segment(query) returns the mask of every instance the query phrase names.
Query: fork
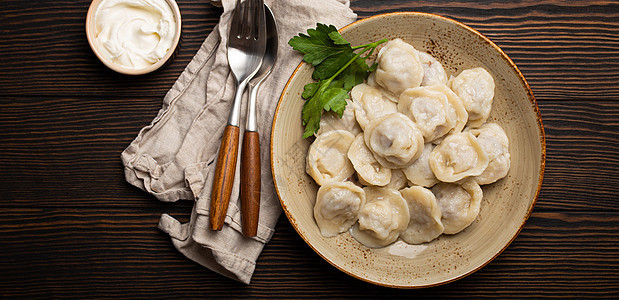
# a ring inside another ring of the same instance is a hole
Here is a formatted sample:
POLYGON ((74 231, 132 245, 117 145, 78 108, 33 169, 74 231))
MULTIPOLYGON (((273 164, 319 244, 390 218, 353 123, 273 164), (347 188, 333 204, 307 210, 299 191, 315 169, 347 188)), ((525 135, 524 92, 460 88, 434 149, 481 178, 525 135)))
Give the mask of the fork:
POLYGON ((266 24, 263 0, 246 0, 241 2, 237 0, 236 7, 230 25, 227 56, 231 71, 235 77, 236 91, 233 106, 224 132, 219 150, 211 196, 210 217, 210 225, 212 230, 221 230, 223 226, 228 207, 235 175, 238 154, 240 113, 243 92, 248 83, 254 76, 260 68, 266 47, 266 24))

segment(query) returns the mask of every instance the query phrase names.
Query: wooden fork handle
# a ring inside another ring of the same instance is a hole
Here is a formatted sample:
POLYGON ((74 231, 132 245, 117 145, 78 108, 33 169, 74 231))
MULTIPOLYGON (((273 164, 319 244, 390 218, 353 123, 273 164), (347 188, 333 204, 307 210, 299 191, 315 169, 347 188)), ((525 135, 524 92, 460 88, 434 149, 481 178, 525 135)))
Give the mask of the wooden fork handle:
POLYGON ((231 125, 227 125, 225 129, 219 151, 212 191, 211 195, 210 218, 210 225, 212 230, 221 230, 223 226, 228 207, 234 181, 238 153, 239 133, 239 127, 231 125))
POLYGON ((260 145, 258 132, 254 131, 245 131, 243 139, 243 144, 241 152, 241 184, 240 188, 241 198, 242 226, 243 234, 248 237, 256 236, 259 216, 260 202, 261 180, 260 145))

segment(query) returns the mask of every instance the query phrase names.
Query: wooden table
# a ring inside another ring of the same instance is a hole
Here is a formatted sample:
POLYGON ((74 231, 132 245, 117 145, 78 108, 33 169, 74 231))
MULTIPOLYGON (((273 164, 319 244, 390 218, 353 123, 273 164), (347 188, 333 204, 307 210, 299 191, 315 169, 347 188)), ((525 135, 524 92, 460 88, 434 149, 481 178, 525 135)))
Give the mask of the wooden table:
POLYGON ((516 63, 532 87, 541 111, 547 137, 547 162, 543 187, 532 215, 515 241, 495 261, 468 277, 443 286, 419 290, 398 290, 375 286, 349 277, 324 261, 305 244, 282 214, 275 234, 260 256, 251 286, 231 281, 185 258, 172 245, 168 236, 156 228, 162 212, 187 220, 191 202, 163 203, 125 182, 119 154, 155 116, 166 93, 218 20, 221 11, 204 0, 178 0, 184 22, 181 48, 171 64, 151 75, 132 77, 121 76, 105 68, 95 57, 85 39, 84 23, 89 1, 46 1, 2 0, 0 11, 0 203, 0 298, 26 297, 135 298, 210 297, 384 297, 388 296, 517 297, 570 296, 575 297, 619 297, 619 48, 619 3, 615 1, 403 1, 356 0, 351 5, 360 18, 393 11, 423 11, 447 16, 475 28, 499 45, 516 63))

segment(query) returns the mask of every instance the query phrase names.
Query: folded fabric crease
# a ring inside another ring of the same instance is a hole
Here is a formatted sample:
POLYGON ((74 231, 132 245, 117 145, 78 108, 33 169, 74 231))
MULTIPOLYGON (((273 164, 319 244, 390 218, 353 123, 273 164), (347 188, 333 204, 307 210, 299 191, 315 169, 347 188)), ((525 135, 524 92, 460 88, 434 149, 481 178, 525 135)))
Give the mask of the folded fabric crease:
POLYGON ((162 107, 151 123, 140 130, 136 138, 121 154, 126 180, 131 184, 153 195, 160 201, 173 202, 180 200, 193 200, 194 204, 189 222, 182 223, 167 214, 162 214, 158 227, 170 236, 174 246, 188 258, 224 276, 249 284, 260 252, 273 235, 275 225, 282 211, 274 189, 270 168, 269 141, 273 116, 280 94, 293 71, 302 58, 286 44, 292 36, 315 26, 319 22, 341 27, 355 21, 356 15, 349 9, 349 0, 320 0, 312 1, 296 0, 264 1, 271 7, 279 26, 279 45, 278 60, 271 75, 263 84, 258 94, 258 128, 260 136, 262 189, 258 233, 256 237, 248 238, 242 235, 239 193, 240 177, 238 165, 230 204, 222 231, 209 230, 210 195, 218 150, 234 94, 234 79, 228 67, 227 56, 227 34, 235 0, 210 1, 224 8, 219 23, 208 36, 194 57, 163 99, 162 107))

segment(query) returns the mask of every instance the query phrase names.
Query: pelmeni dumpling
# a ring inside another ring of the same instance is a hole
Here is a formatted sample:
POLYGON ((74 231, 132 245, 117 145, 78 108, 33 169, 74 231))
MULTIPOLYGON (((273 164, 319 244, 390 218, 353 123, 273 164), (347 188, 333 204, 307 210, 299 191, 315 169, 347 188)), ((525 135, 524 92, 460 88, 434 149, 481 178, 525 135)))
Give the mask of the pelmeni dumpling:
POLYGON ((355 114, 355 110, 351 100, 346 99, 347 105, 341 118, 340 118, 338 114, 332 111, 324 112, 320 120, 320 127, 317 133, 319 135, 325 132, 333 130, 345 130, 350 132, 354 135, 358 134, 362 131, 356 120, 355 114))
POLYGON ((450 105, 449 110, 453 111, 449 114, 452 115, 454 110, 456 118, 454 128, 447 134, 452 134, 461 132, 464 128, 467 123, 468 118, 468 114, 464 105, 462 101, 448 86, 444 85, 437 85, 432 88, 438 91, 443 92, 447 96, 447 100, 450 105))
POLYGON ((438 204, 435 196, 429 189, 418 186, 413 186, 400 191, 401 195, 406 201, 409 207, 410 219, 408 226, 400 235, 400 238, 407 243, 412 244, 420 244, 431 241, 443 233, 444 227, 441 221, 441 210, 438 204))
POLYGON ((375 158, 372 152, 367 147, 364 140, 363 133, 358 134, 348 150, 348 156, 358 176, 360 182, 365 185, 386 186, 391 180, 392 174, 392 170, 380 164, 375 158))
POLYGON ((348 182, 331 182, 324 185, 319 188, 314 209, 314 217, 322 235, 326 237, 332 237, 348 230, 357 220, 360 209, 364 206, 366 201, 364 190, 348 180, 348 182))
POLYGON ((389 169, 391 172, 391 180, 385 185, 376 185, 366 181, 361 177, 359 175, 359 183, 364 186, 381 186, 386 188, 390 188, 395 190, 399 190, 404 188, 408 186, 408 181, 406 177, 402 171, 402 169, 389 169))
POLYGON ((420 157, 414 162, 409 166, 403 169, 402 170, 406 177, 412 184, 421 186, 426 187, 430 187, 434 185, 439 182, 431 168, 430 169, 429 160, 430 154, 435 147, 432 143, 428 143, 424 145, 424 149, 420 157))
POLYGON ((306 172, 315 180, 317 184, 322 185, 334 181, 342 181, 351 176, 354 172, 354 168, 347 155, 349 148, 355 138, 350 132, 343 130, 332 130, 319 135, 313 143, 309 146, 306 162, 306 172))
POLYGON ((408 185, 408 181, 405 175, 402 170, 403 169, 393 169, 392 171, 391 169, 392 176, 390 182, 384 187, 390 188, 396 190, 400 190, 404 188, 408 185))
POLYGON ((420 156, 423 150, 423 136, 415 124, 407 117, 400 113, 393 113, 374 120, 365 128, 364 135, 365 143, 372 152, 379 163, 389 168, 396 169, 407 167, 409 165, 420 156))
POLYGON ((457 96, 449 88, 444 85, 429 86, 412 88, 405 90, 401 95, 398 104, 398 111, 406 115, 413 120, 422 133, 426 143, 431 142, 451 132, 460 132, 466 123, 468 116, 463 104, 457 96))
POLYGON ((490 113, 494 96, 494 92, 495 86, 493 78, 484 68, 475 68, 462 71, 459 75, 450 80, 451 89, 461 98, 468 113, 468 125, 471 127, 478 127, 486 121, 490 113))
POLYGON ((401 232, 407 228, 410 218, 409 210, 406 202, 400 193, 393 189, 381 187, 367 187, 363 189, 366 196, 366 203, 359 212, 358 217, 358 223, 353 226, 351 231, 351 235, 360 242, 366 246, 372 248, 383 247, 392 243, 397 239, 401 232))
POLYGON ((427 53, 422 51, 418 51, 418 53, 422 67, 424 71, 424 75, 420 86, 429 86, 434 85, 447 84, 448 78, 446 73, 441 63, 436 60, 433 56, 427 53))
POLYGON ((369 122, 384 115, 397 112, 397 107, 395 103, 383 97, 383 93, 378 89, 363 83, 354 87, 351 91, 351 97, 353 101, 353 105, 356 119, 360 127, 364 130, 369 122))
POLYGON ((478 184, 482 185, 492 183, 506 176, 509 170, 510 166, 509 140, 503 129, 497 123, 485 123, 480 127, 468 130, 476 137, 478 142, 488 155, 489 161, 488 166, 481 175, 474 177, 478 184))
POLYGON ((469 176, 478 176, 485 170, 489 162, 488 156, 472 133, 468 132, 462 132, 457 134, 449 135, 430 153, 429 164, 432 170, 439 181, 448 182, 454 182, 469 176))
POLYGON ((478 184, 472 179, 467 179, 460 184, 452 183, 440 183, 434 186, 431 190, 435 194, 438 204, 441 209, 442 215, 441 221, 444 227, 444 234, 455 234, 461 231, 470 225, 477 217, 479 213, 483 194, 482 190, 478 184))
POLYGON ((399 39, 395 39, 390 41, 379 51, 377 59, 378 67, 375 72, 374 80, 376 84, 382 87, 386 90, 386 94, 394 101, 398 101, 399 96, 405 89, 420 86, 424 75, 424 71, 420 61, 418 51, 411 45, 399 39))

